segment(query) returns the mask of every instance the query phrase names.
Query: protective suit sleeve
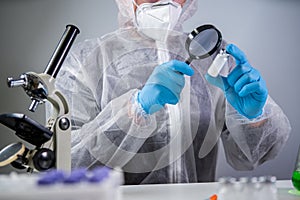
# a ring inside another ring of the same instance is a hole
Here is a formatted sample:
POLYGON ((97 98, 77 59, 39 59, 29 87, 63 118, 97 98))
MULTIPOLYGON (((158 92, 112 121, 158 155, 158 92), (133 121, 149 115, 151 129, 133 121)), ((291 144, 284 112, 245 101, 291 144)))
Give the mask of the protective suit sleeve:
POLYGON ((274 158, 281 149, 287 140, 291 129, 289 121, 279 106, 274 102, 269 95, 267 101, 264 107, 263 115, 252 120, 251 120, 239 114, 227 101, 226 106, 226 128, 221 135, 227 161, 234 169, 241 170, 251 170, 266 161, 274 158))
MULTIPOLYGON (((101 104, 105 99, 102 98, 103 84, 102 67, 92 67, 91 60, 83 60, 89 57, 88 53, 94 48, 90 46, 89 51, 82 49, 76 49, 76 47, 68 56, 57 78, 56 87, 66 96, 70 109, 72 117, 72 168, 87 167, 97 163, 101 163, 111 167, 122 167, 133 157, 156 127, 154 117, 149 116, 145 123, 137 122, 136 115, 130 112, 138 113, 139 108, 133 108, 131 102, 138 91, 133 89, 115 98, 110 100, 106 103, 101 104), (96 89, 95 85, 99 86, 96 89)), ((101 60, 98 55, 97 59, 101 60)))

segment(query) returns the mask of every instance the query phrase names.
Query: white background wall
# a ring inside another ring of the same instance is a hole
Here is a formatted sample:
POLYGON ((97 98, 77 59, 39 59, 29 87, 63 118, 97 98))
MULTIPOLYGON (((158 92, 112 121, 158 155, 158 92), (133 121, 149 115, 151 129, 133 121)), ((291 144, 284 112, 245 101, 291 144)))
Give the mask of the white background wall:
MULTIPOLYGON (((184 25, 187 32, 200 25, 206 23, 212 23, 220 29, 224 37, 228 42, 237 44, 247 55, 252 65, 260 70, 267 83, 270 94, 282 108, 290 120, 293 129, 287 144, 277 158, 264 164, 252 172, 238 172, 234 170, 226 163, 222 149, 220 152, 217 176, 255 176, 269 174, 275 175, 280 179, 290 179, 293 170, 300 140, 300 116, 299 112, 300 92, 297 80, 300 70, 299 59, 300 13, 300 0, 293 0, 199 0, 199 9, 196 15, 184 25)), ((67 24, 71 23, 77 25, 82 32, 75 41, 78 42, 88 38, 100 36, 117 29, 117 8, 114 0, 5 0, 0 0, 0 99, 0 113, 20 112, 28 115, 39 122, 44 123, 44 109, 42 105, 35 114, 27 111, 30 101, 21 88, 9 89, 6 84, 6 78, 10 76, 18 77, 21 73, 31 71, 41 73, 45 68, 67 24)), ((19 139, 11 131, 0 124, 0 149, 19 139)), ((9 166, 0 168, 0 173, 8 173, 13 169, 9 166)))

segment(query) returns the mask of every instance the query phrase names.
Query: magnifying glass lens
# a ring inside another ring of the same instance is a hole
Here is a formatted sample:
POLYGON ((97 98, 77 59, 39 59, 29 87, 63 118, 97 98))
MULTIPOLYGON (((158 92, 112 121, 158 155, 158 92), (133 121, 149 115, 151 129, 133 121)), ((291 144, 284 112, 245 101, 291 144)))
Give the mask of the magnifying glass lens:
POLYGON ((219 41, 219 37, 218 32, 214 29, 207 29, 200 32, 193 38, 190 44, 189 49, 189 53, 195 56, 197 56, 201 57, 207 54, 213 50, 216 46, 219 41))

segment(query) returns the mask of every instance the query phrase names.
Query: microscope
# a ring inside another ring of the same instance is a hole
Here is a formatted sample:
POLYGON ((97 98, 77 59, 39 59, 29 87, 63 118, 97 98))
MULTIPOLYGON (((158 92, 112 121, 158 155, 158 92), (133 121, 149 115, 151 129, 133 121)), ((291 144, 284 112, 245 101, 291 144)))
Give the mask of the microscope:
POLYGON ((7 83, 10 88, 17 87, 22 87, 32 101, 29 107, 30 112, 35 112, 39 105, 47 101, 51 104, 52 108, 51 116, 44 125, 43 125, 23 114, 17 113, 8 113, 0 115, 0 123, 15 131, 16 136, 32 145, 26 145, 21 142, 13 143, 3 148, 0 152, 0 167, 10 164, 15 168, 20 169, 27 169, 27 172, 40 172, 49 170, 54 168, 60 170, 71 171, 71 125, 70 112, 67 101, 62 93, 55 88, 55 79, 74 41, 80 31, 75 25, 67 25, 65 30, 44 72, 39 74, 32 72, 22 73, 18 79, 8 78, 7 83))

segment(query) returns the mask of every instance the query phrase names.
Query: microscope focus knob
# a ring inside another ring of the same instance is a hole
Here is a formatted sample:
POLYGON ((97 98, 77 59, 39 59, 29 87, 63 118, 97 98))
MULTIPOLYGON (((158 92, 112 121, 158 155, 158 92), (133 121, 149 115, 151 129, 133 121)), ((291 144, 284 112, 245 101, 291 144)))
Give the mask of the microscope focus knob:
POLYGON ((59 125, 60 129, 65 130, 67 130, 70 126, 70 122, 68 118, 64 117, 59 120, 59 125))
POLYGON ((35 168, 40 171, 44 171, 49 169, 53 167, 54 167, 55 163, 55 155, 53 151, 49 149, 43 148, 42 148, 38 150, 33 157, 33 163, 35 168))

